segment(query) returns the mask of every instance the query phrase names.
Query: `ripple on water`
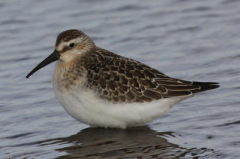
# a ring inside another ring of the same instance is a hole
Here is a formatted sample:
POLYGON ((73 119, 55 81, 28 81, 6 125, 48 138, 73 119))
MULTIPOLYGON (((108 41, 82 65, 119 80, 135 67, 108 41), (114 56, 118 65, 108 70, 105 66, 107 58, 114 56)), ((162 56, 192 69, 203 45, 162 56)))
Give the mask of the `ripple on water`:
POLYGON ((56 0, 48 1, 27 0, 23 1, 13 0, 0 1, 0 56, 0 140, 0 158, 236 158, 240 157, 239 114, 239 85, 240 81, 239 48, 240 35, 239 18, 239 0, 223 0, 201 1, 179 0, 148 1, 134 0, 129 1, 91 0, 80 0, 60 2, 56 0), (171 76, 188 80, 220 82, 221 88, 197 95, 174 106, 170 112, 144 127, 133 128, 126 130, 91 128, 74 120, 69 116, 55 99, 51 83, 51 75, 54 65, 49 65, 29 79, 25 79, 26 74, 53 51, 56 37, 59 32, 73 28, 80 29, 92 37, 97 45, 117 53, 143 62, 171 76))

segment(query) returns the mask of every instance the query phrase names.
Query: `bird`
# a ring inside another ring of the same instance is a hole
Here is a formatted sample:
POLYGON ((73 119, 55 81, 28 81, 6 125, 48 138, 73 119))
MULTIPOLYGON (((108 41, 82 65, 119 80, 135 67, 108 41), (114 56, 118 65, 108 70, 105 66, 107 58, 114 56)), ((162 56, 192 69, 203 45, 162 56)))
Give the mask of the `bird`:
POLYGON ((204 82, 188 81, 170 77, 159 71, 151 67, 136 60, 125 57, 96 46, 92 39, 83 32, 76 29, 72 29, 61 32, 57 37, 54 52, 37 65, 25 78, 29 78, 34 73, 45 66, 57 60, 52 77, 52 83, 55 95, 59 102, 70 116, 81 122, 94 127, 114 128, 125 129, 129 127, 140 126, 144 125, 158 118, 170 110, 174 104, 191 97, 197 93, 217 88, 220 86, 218 82, 204 82))

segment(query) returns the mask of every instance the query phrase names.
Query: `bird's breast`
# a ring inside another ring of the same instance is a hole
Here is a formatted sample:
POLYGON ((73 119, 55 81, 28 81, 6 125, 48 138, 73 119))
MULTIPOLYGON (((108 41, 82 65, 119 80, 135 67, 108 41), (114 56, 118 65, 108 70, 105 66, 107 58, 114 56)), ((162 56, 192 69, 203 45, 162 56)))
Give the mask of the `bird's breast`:
POLYGON ((86 75, 85 71, 82 67, 78 67, 73 65, 63 65, 59 62, 58 61, 55 67, 52 80, 55 91, 63 93, 64 92, 70 92, 78 89, 83 85, 85 80, 84 80, 86 75))

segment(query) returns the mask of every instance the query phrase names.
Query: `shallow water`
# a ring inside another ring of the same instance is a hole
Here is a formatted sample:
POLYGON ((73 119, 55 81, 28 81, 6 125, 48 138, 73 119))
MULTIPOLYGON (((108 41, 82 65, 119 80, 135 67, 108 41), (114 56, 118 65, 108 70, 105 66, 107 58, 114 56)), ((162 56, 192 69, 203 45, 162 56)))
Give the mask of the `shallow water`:
POLYGON ((240 85, 240 44, 240 0, 203 0, 199 1, 181 0, 151 0, 147 1, 133 0, 114 1, 102 0, 45 1, 29 0, 22 1, 16 0, 0 0, 0 104, 0 158, 121 158, 230 158, 235 159, 240 157, 240 103, 239 99, 240 85), (92 37, 97 45, 117 53, 140 61, 160 70, 170 76, 187 80, 207 81, 220 82, 221 87, 198 95, 175 105, 170 112, 145 126, 125 130, 92 128, 76 121, 67 114, 55 99, 51 83, 52 64, 37 72, 31 79, 25 79, 26 74, 42 60, 52 52, 57 34, 64 30, 73 28, 80 29, 92 37))

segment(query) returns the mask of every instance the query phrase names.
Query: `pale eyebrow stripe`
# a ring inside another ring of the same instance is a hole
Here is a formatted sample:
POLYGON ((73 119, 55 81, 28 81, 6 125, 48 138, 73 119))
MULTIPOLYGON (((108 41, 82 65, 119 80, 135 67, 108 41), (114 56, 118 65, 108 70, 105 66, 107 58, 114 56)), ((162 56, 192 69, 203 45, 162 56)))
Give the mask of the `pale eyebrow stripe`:
POLYGON ((77 39, 73 39, 69 41, 64 41, 60 42, 58 46, 57 45, 56 50, 60 51, 58 52, 63 52, 63 51, 67 49, 65 49, 66 47, 67 46, 71 43, 79 43, 84 39, 80 38, 75 38, 77 39))

